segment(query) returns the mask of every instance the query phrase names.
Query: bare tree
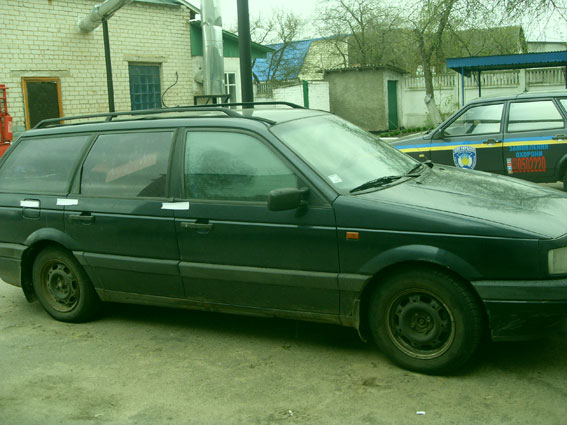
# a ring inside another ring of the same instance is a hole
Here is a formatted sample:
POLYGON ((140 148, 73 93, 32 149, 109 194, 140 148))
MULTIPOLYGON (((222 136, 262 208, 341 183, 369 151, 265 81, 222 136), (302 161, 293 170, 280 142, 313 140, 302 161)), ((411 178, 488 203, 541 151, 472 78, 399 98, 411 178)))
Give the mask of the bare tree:
POLYGON ((463 52, 485 52, 490 49, 482 49, 482 43, 501 54, 522 52, 526 49, 521 30, 517 32, 516 39, 506 40, 497 37, 512 33, 508 31, 485 33, 484 37, 492 37, 498 41, 486 39, 479 40, 478 33, 470 32, 465 35, 464 30, 486 30, 504 23, 508 26, 520 22, 528 16, 542 20, 548 18, 553 13, 566 17, 566 0, 404 0, 393 7, 388 7, 381 0, 329 0, 321 2, 320 28, 337 39, 348 37, 349 41, 348 60, 347 53, 340 51, 345 57, 345 63, 361 65, 392 65, 414 71, 418 62, 424 74, 426 92, 425 101, 433 123, 438 124, 442 120, 436 103, 433 82, 434 70, 442 69, 446 58, 445 51, 458 44, 463 52))
MULTIPOLYGON (((297 74, 300 64, 287 60, 289 51, 294 48, 294 43, 302 37, 305 24, 304 20, 298 14, 281 10, 275 10, 270 17, 265 17, 261 15, 255 16, 250 22, 250 32, 252 41, 265 45, 271 45, 275 51, 267 55, 267 66, 264 75, 268 81, 279 80, 286 80, 292 75, 297 74)), ((237 33, 237 29, 231 32, 237 33)), ((254 66, 256 60, 254 60, 252 65, 254 66)))
POLYGON ((388 34, 396 22, 389 8, 382 7, 379 0, 320 0, 320 11, 316 21, 320 33, 324 34, 333 43, 337 54, 341 57, 344 67, 357 65, 362 66, 384 63, 384 54, 392 48, 388 44, 388 34))

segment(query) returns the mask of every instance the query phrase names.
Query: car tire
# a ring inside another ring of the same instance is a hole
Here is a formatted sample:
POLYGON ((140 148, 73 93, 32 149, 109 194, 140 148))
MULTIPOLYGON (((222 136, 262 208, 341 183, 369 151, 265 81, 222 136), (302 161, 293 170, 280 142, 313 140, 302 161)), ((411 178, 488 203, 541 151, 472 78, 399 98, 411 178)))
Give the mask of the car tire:
POLYGON ((372 296, 369 311, 369 324, 372 335, 379 348, 396 364, 406 369, 427 374, 440 374, 449 373, 461 367, 470 360, 480 344, 484 328, 484 316, 480 302, 472 291, 461 282, 442 272, 424 269, 417 269, 392 275, 379 284, 372 296))
POLYGON ((101 302, 84 270, 71 253, 59 248, 47 248, 40 252, 34 261, 32 273, 33 285, 36 296, 45 310, 55 319, 66 322, 82 322, 90 320, 96 316, 100 309, 101 302))

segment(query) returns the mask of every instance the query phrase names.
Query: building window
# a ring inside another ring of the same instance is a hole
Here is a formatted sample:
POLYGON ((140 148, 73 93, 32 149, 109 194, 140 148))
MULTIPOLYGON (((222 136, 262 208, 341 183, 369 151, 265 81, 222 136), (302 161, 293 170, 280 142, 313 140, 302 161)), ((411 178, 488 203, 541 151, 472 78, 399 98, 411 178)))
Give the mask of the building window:
POLYGON ((130 95, 131 99, 131 109, 135 110, 161 108, 161 102, 160 65, 151 65, 129 64, 130 95))
POLYGON ((233 103, 237 102, 237 92, 236 77, 236 73, 225 73, 224 75, 225 87, 225 93, 230 94, 230 97, 229 102, 233 103))

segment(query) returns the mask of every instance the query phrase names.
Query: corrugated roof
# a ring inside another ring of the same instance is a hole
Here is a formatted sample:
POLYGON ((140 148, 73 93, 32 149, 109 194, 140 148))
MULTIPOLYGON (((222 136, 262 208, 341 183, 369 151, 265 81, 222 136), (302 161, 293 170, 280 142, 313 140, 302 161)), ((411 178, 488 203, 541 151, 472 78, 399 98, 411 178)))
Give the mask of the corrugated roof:
POLYGON ((563 66, 567 66, 567 51, 560 51, 556 52, 548 52, 510 55, 504 55, 477 57, 457 58, 447 58, 447 67, 468 77, 473 72, 493 70, 518 69, 563 66))
POLYGON ((253 71, 260 81, 266 81, 271 78, 277 80, 292 80, 298 78, 305 60, 305 58, 313 42, 322 40, 321 37, 316 39, 304 40, 292 42, 283 50, 283 56, 278 67, 275 75, 269 75, 273 70, 270 65, 279 59, 279 55, 284 47, 284 43, 280 43, 267 45, 274 50, 273 54, 269 52, 265 59, 257 59, 253 68, 253 71))

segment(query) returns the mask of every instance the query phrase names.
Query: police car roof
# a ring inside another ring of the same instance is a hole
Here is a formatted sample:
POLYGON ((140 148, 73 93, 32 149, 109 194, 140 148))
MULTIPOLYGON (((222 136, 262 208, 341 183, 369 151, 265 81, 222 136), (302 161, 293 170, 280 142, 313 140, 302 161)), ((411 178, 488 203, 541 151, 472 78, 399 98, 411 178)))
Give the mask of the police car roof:
POLYGON ((482 97, 468 102, 468 104, 473 104, 487 102, 492 102, 512 100, 519 99, 534 99, 539 98, 562 97, 567 97, 567 90, 560 90, 562 91, 538 92, 524 92, 511 95, 504 96, 488 97, 482 97))

